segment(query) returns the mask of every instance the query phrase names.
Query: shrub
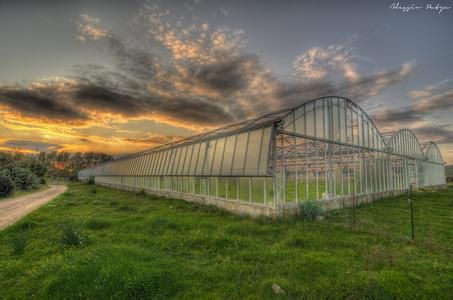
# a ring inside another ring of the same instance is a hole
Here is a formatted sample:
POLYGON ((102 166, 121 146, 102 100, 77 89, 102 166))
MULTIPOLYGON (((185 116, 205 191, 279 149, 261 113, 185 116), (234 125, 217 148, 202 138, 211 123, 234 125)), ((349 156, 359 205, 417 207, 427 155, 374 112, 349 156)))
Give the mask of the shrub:
POLYGON ((19 254, 23 253, 25 249, 28 244, 28 237, 25 232, 19 232, 18 234, 14 236, 11 240, 12 252, 14 254, 19 254))
POLYGON ((15 186, 12 180, 8 177, 0 176, 0 197, 5 197, 13 194, 15 189, 15 186))
POLYGON ((302 216, 310 220, 314 220, 317 218, 316 217, 324 215, 325 211, 320 202, 318 201, 306 201, 301 204, 301 210, 302 216))
POLYGON ((32 173, 34 173, 37 177, 41 178, 45 177, 45 176, 47 172, 47 166, 42 162, 38 160, 34 159, 30 162, 29 170, 30 169, 32 173))
POLYGON ((81 227, 74 223, 70 222, 65 222, 67 223, 60 223, 59 228, 61 232, 61 234, 60 239, 63 244, 70 246, 74 246, 79 247, 83 246, 86 240, 81 227))
POLYGON ((19 167, 15 167, 11 169, 10 173, 10 177, 15 184, 16 188, 24 190, 27 190, 35 188, 39 185, 39 181, 38 177, 29 170, 24 168, 19 167))

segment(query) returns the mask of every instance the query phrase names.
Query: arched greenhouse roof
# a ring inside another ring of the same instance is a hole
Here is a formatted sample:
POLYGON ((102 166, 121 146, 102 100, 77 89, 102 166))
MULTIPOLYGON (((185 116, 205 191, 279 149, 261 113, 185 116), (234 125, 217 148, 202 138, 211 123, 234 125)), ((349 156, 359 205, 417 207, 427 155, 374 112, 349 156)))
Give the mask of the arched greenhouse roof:
MULTIPOLYGON (((348 98, 336 96, 326 96, 303 102, 298 105, 265 114, 258 117, 240 122, 227 125, 208 132, 193 136, 187 137, 177 141, 172 142, 145 150, 141 152, 125 156, 115 160, 116 161, 133 158, 142 155, 152 153, 159 151, 202 142, 247 131, 258 128, 272 126, 279 123, 286 128, 296 121, 303 109, 305 113, 310 106, 316 107, 322 103, 332 103, 336 101, 337 105, 344 105, 360 114, 362 120, 368 124, 367 128, 372 131, 375 137, 376 148, 386 150, 396 154, 407 155, 416 158, 422 158, 429 155, 428 159, 439 163, 443 163, 441 154, 437 146, 434 142, 429 142, 424 149, 415 134, 409 129, 400 129, 392 136, 387 140, 377 127, 371 117, 358 105, 348 98), (405 146, 410 144, 410 149, 405 146)), ((323 137, 328 142, 335 143, 341 141, 332 135, 323 137)), ((310 139, 310 134, 306 136, 310 139)))

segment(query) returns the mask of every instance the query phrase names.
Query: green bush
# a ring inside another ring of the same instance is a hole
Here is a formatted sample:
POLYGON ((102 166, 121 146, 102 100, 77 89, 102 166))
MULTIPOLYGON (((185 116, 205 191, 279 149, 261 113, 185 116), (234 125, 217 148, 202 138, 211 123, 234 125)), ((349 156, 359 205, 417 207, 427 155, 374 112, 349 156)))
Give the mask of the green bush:
POLYGON ((306 201, 301 203, 301 212, 302 216, 310 220, 314 220, 319 216, 323 216, 325 212, 325 210, 322 206, 322 204, 318 201, 306 201))
POLYGON ((39 178, 28 169, 23 168, 19 167, 15 167, 11 169, 10 173, 10 177, 14 183, 16 187, 17 188, 23 190, 28 190, 36 188, 39 184, 39 178))
POLYGON ((0 177, 0 197, 5 197, 13 194, 15 189, 15 186, 13 182, 9 177, 1 176, 0 177))
POLYGON ((86 240, 81 227, 71 222, 68 222, 64 223, 60 223, 59 228, 61 232, 61 234, 60 239, 63 244, 70 246, 74 246, 79 247, 83 246, 86 240))

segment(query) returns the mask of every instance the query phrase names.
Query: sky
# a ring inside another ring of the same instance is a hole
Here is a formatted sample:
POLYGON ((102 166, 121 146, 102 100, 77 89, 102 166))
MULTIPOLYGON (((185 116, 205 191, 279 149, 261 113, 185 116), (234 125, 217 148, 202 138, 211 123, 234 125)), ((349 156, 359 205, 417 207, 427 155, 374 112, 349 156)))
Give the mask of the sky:
POLYGON ((118 156, 142 150, 282 108, 293 106, 318 97, 328 95, 344 96, 359 104, 372 118, 381 132, 392 132, 402 128, 412 129, 422 142, 434 141, 438 144, 446 163, 453 164, 453 1, 347 1, 218 1, 198 0, 176 1, 101 1, 0 0, 0 150, 32 151, 101 151, 118 156))

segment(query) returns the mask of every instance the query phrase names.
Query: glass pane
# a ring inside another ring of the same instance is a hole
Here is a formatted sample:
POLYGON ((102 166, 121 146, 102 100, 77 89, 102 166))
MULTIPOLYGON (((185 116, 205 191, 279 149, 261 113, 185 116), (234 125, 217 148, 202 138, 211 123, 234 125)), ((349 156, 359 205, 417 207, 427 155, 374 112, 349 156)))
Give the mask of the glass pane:
POLYGON ((253 175, 257 174, 258 170, 258 162, 261 143, 261 137, 263 132, 261 128, 260 130, 257 130, 251 131, 249 136, 246 156, 245 169, 244 168, 245 175, 253 175))
POLYGON ((187 151, 185 160, 184 167, 182 174, 184 175, 188 175, 189 173, 189 169, 190 163, 192 159, 192 157, 193 145, 189 145, 191 146, 188 146, 188 150, 187 151))
POLYGON ((309 103, 306 107, 307 110, 306 115, 307 120, 306 121, 306 128, 307 132, 306 134, 310 136, 315 136, 314 127, 314 111, 313 107, 314 107, 313 103, 309 103))
POLYGON ((179 160, 179 159, 181 152, 181 148, 176 148, 173 154, 174 156, 174 160, 172 164, 172 170, 171 174, 174 175, 178 174, 177 173, 177 168, 179 160))
POLYGON ((197 162, 196 175, 201 175, 202 173, 204 162, 206 154, 206 142, 203 142, 200 146, 198 161, 197 162))
POLYGON ((249 202, 250 197, 249 190, 249 178, 247 177, 239 177, 239 198, 240 200, 245 202, 249 202))
MULTIPOLYGON (((344 106, 345 105, 340 105, 340 128, 339 126, 340 134, 340 138, 343 143, 345 143, 347 142, 346 137, 346 112, 344 106)), ((344 104, 343 100, 341 103, 344 104)))
POLYGON ((222 162, 223 154, 225 143, 225 138, 222 138, 217 140, 217 144, 215 150, 214 159, 213 157, 212 173, 210 174, 215 175, 220 175, 220 170, 222 162))
MULTIPOLYGON (((324 114, 323 105, 324 100, 320 100, 322 101, 316 101, 316 125, 315 123, 316 129, 316 136, 319 137, 324 137, 328 135, 326 134, 325 136, 324 129, 324 117, 323 119, 324 114)), ((327 120, 329 119, 327 118, 326 118, 327 120)))
POLYGON ((262 142, 261 146, 261 150, 259 166, 258 174, 262 175, 266 175, 267 169, 269 158, 270 139, 271 137, 271 127, 268 127, 264 129, 262 142))
POLYGON ((295 117, 296 119, 295 124, 295 128, 296 132, 303 134, 305 133, 305 116, 304 114, 305 106, 303 106, 295 111, 295 117))
POLYGON ((236 148, 233 165, 232 174, 237 175, 239 175, 243 174, 243 170, 245 155, 245 151, 247 143, 247 139, 248 133, 242 133, 237 136, 236 148))
POLYGON ((205 162, 203 170, 203 175, 209 175, 211 174, 212 162, 215 149, 216 145, 216 140, 209 140, 208 143, 207 153, 206 155, 205 162))
POLYGON ((193 151, 192 158, 190 162, 189 170, 189 174, 193 175, 195 174, 196 166, 199 150, 200 144, 195 144, 193 147, 193 151))
POLYGON ((341 138, 340 133, 340 122, 339 109, 337 105, 333 105, 332 108, 332 126, 331 126, 333 133, 333 137, 332 137, 334 141, 340 141, 341 138))
POLYGON ((180 158, 178 163, 177 174, 180 175, 182 174, 182 171, 184 166, 186 153, 187 153, 187 147, 182 147, 181 152, 180 158))
POLYGON ((225 147, 223 160, 222 167, 222 175, 227 175, 231 174, 231 168, 233 157, 236 135, 232 136, 230 136, 226 138, 226 142, 225 147))

